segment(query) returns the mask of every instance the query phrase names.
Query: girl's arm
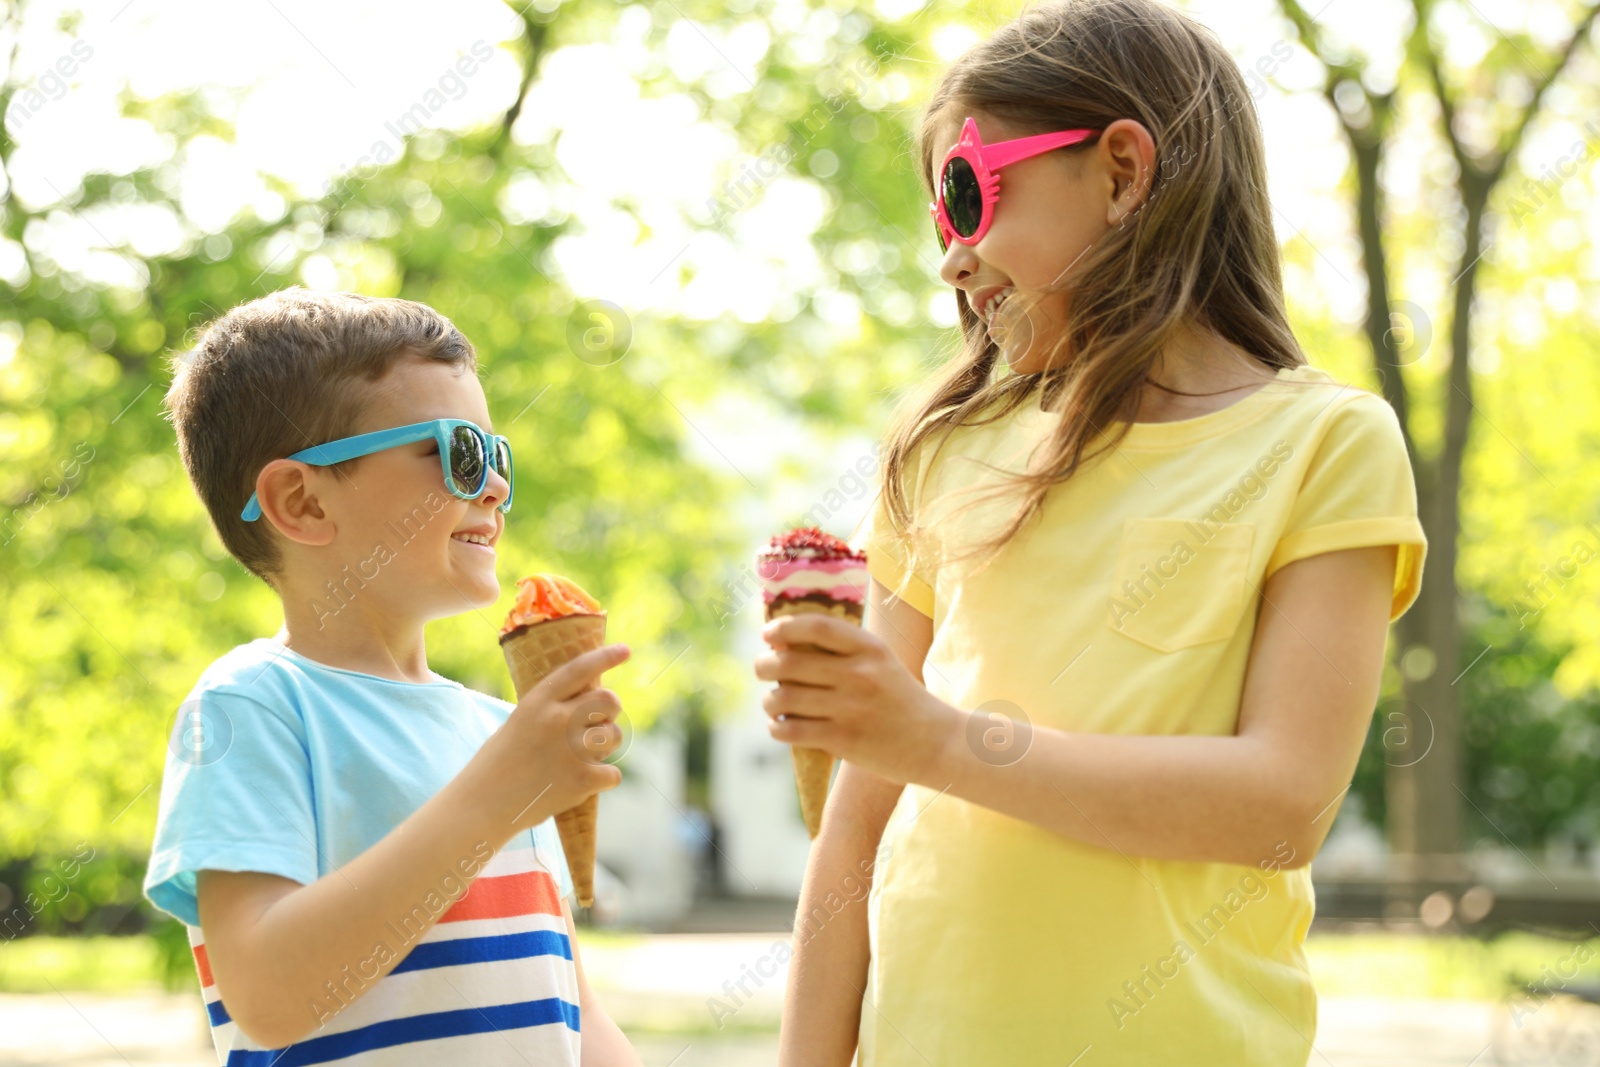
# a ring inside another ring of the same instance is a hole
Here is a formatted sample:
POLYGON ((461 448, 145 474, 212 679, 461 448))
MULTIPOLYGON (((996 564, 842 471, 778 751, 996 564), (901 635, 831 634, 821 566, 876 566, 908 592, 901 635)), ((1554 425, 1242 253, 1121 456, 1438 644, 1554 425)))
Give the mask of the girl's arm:
POLYGON ((773 737, 825 749, 893 781, 915 782, 1100 847, 1153 858, 1293 867, 1308 863, 1322 843, 1355 767, 1379 692, 1397 549, 1391 545, 1322 553, 1284 566, 1267 581, 1244 684, 1235 736, 1156 736, 1077 733, 1034 727, 1027 753, 1009 766, 990 765, 966 747, 968 713, 936 700, 867 635, 820 615, 793 616, 770 623, 764 635, 777 651, 758 660, 757 676, 785 682, 765 697, 773 737), (830 656, 788 650, 787 645, 812 641, 842 654, 830 656))
MULTIPOLYGON (((813 844, 797 913, 780 1036, 779 1067, 848 1067, 855 1051, 869 958, 866 903, 874 861, 885 825, 904 787, 844 762, 833 785, 817 840, 813 844), (831 893, 851 902, 835 914, 824 904, 831 893)), ((932 640, 932 620, 893 596, 875 580, 871 580, 865 628, 891 650, 905 671, 920 683, 922 664, 932 640)))
POLYGON ((581 960, 575 923, 569 907, 563 899, 562 912, 572 950, 579 992, 579 1006, 581 1033, 580 1047, 581 1067, 642 1067, 641 1060, 622 1031, 602 1008, 587 981, 581 960))

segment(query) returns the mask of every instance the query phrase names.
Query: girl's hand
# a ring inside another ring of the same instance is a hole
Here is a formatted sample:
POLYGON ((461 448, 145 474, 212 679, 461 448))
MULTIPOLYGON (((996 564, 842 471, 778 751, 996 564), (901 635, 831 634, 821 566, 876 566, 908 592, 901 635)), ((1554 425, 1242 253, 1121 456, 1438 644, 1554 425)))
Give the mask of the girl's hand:
POLYGON ((780 683, 762 697, 771 736, 779 741, 822 750, 896 783, 925 784, 938 777, 951 745, 961 736, 962 713, 931 695, 877 636, 840 618, 818 613, 782 617, 767 624, 762 636, 774 650, 757 658, 754 671, 759 679, 780 683))

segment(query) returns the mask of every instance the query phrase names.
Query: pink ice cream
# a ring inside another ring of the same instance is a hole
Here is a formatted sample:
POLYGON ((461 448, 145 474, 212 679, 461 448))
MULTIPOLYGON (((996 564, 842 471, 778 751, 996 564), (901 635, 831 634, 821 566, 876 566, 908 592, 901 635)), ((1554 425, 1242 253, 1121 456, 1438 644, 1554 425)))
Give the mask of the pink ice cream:
POLYGON ((758 556, 757 573, 763 579, 767 618, 775 617, 775 610, 789 603, 814 601, 830 613, 848 616, 858 623, 863 619, 868 577, 865 554, 854 550, 844 541, 812 527, 797 529, 774 538, 758 556))

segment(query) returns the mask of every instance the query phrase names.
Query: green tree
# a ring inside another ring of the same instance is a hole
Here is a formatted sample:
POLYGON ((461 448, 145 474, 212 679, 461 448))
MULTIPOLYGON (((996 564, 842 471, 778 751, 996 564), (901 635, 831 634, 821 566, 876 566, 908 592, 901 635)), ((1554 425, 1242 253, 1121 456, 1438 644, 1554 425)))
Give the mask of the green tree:
POLYGON ((1495 28, 1496 39, 1465 89, 1453 85, 1439 52, 1440 23, 1445 16, 1471 18, 1456 4, 1414 0, 1403 70, 1383 71, 1366 56, 1335 39, 1297 0, 1280 0, 1281 10, 1326 71, 1323 92, 1350 146, 1355 221, 1368 291, 1365 327, 1377 383, 1399 416, 1416 473, 1420 514, 1430 543, 1426 577, 1417 603, 1396 626, 1410 723, 1394 735, 1399 758, 1388 763, 1388 832, 1395 852, 1447 861, 1462 850, 1463 756, 1461 726, 1462 633, 1457 565, 1465 459, 1474 412, 1474 312, 1480 271, 1489 245, 1490 200, 1515 163, 1526 135, 1554 86, 1587 40, 1600 6, 1588 3, 1579 11, 1573 30, 1552 51, 1522 32, 1513 37, 1495 28), (1396 301, 1390 276, 1392 230, 1380 168, 1396 131, 1403 90, 1430 94, 1437 108, 1443 139, 1453 163, 1454 210, 1462 235, 1456 262, 1447 265, 1448 345, 1445 371, 1428 384, 1438 391, 1425 413, 1417 412, 1418 367, 1406 370, 1427 348, 1417 338, 1432 331, 1432 316, 1410 301, 1396 301), (1419 437, 1437 437, 1432 450, 1419 449, 1419 437), (1425 79, 1420 87, 1409 84, 1413 74, 1425 79))
MULTIPOLYGON (((732 592, 751 552, 748 512, 765 498, 735 457, 720 456, 697 411, 760 396, 827 436, 876 428, 886 393, 915 373, 929 337, 918 316, 929 289, 924 218, 898 147, 899 119, 886 110, 910 85, 887 31, 842 4, 817 4, 802 26, 777 11, 735 13, 706 4, 652 8, 644 43, 659 49, 675 25, 759 28, 772 43, 736 94, 657 69, 645 90, 687 95, 708 119, 736 132, 750 156, 730 167, 728 187, 706 190, 705 234, 725 230, 764 193, 748 162, 781 156, 781 174, 813 184, 828 206, 812 245, 825 268, 814 287, 794 293, 787 319, 753 323, 593 308, 559 276, 550 247, 580 223, 553 211, 531 218, 516 192, 571 185, 556 160, 556 138, 534 144, 515 134, 527 94, 554 51, 617 33, 620 7, 580 0, 546 13, 524 8, 513 49, 524 73, 499 122, 483 129, 424 131, 310 199, 274 179, 280 205, 263 202, 208 233, 185 215, 175 178, 196 138, 233 136, 204 91, 123 100, 123 115, 173 139, 172 158, 135 173, 92 172, 48 202, 25 201, 11 183, 19 130, 0 130, 0 253, 21 265, 0 287, 0 579, 5 595, 0 681, 0 861, 48 861, 87 841, 101 855, 137 855, 148 847, 168 734, 181 700, 205 665, 229 647, 277 628, 273 594, 226 557, 184 476, 158 402, 170 380, 167 358, 191 345, 198 327, 235 304, 332 268, 343 287, 425 301, 448 313, 478 345, 491 410, 521 457, 517 504, 502 548, 503 580, 539 569, 570 573, 611 608, 614 636, 635 646, 636 658, 615 681, 634 726, 711 717, 732 708, 749 672, 729 651, 741 604, 732 592), (148 255, 110 236, 119 209, 159 211, 182 235, 172 250, 148 255), (68 253, 57 232, 70 225, 98 235, 87 259, 68 253)), ((495 612, 471 612, 429 628, 434 668, 488 692, 511 694, 495 638, 495 612)), ((15 72, 20 5, 6 9, 10 62, 0 89, 0 111, 28 89, 15 72)), ((799 447, 789 476, 815 473, 799 447)))

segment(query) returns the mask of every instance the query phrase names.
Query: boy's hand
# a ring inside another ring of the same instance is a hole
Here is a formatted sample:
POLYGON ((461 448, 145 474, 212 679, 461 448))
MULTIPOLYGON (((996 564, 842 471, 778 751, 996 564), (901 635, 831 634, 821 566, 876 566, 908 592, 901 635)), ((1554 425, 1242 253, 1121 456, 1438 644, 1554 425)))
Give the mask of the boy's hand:
POLYGON ((554 671, 520 699, 507 721, 491 736, 459 776, 501 840, 578 804, 592 794, 613 788, 621 782, 620 769, 598 762, 619 748, 622 734, 615 720, 622 706, 615 692, 605 688, 590 689, 605 671, 626 661, 631 654, 626 645, 613 644, 584 653, 554 671))

